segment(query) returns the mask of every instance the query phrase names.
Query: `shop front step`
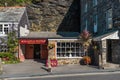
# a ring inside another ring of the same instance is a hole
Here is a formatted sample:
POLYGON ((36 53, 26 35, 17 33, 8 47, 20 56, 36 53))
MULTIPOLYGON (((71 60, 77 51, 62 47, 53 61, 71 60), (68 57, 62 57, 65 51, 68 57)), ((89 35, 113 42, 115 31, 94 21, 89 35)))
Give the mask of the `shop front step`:
POLYGON ((108 64, 103 65, 103 69, 116 69, 120 68, 120 65, 118 64, 110 63, 106 63, 108 64))

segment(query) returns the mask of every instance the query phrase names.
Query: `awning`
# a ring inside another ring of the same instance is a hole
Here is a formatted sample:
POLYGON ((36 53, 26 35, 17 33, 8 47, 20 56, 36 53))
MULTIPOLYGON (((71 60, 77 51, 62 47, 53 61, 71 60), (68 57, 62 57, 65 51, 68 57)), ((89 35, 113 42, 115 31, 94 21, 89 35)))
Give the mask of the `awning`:
POLYGON ((94 41, 99 41, 109 39, 119 39, 120 36, 118 35, 120 34, 118 30, 116 31, 114 31, 103 34, 99 36, 93 38, 94 41))
POLYGON ((19 44, 46 44, 47 42, 47 40, 43 39, 20 39, 19 42, 19 44))

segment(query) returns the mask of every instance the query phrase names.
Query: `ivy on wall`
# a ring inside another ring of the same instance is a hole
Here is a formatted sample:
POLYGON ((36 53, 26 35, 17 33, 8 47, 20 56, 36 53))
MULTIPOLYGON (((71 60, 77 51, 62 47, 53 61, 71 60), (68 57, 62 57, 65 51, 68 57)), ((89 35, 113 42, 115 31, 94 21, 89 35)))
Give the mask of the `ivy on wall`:
POLYGON ((14 53, 17 52, 16 46, 17 48, 18 44, 18 41, 15 31, 12 32, 11 31, 8 35, 8 39, 7 42, 8 50, 10 53, 14 53))
POLYGON ((4 43, 4 39, 0 37, 0 44, 3 44, 4 43))

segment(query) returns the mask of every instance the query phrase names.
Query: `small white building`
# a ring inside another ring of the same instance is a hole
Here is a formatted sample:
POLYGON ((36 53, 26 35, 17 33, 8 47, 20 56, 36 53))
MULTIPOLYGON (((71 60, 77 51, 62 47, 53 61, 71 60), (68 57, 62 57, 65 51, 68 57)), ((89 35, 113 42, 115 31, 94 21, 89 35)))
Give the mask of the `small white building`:
POLYGON ((29 22, 26 10, 26 7, 0 7, 0 52, 8 51, 7 50, 6 42, 7 40, 7 34, 12 31, 16 31, 16 35, 19 37, 22 36, 26 36, 29 32, 28 28, 29 26, 29 22))

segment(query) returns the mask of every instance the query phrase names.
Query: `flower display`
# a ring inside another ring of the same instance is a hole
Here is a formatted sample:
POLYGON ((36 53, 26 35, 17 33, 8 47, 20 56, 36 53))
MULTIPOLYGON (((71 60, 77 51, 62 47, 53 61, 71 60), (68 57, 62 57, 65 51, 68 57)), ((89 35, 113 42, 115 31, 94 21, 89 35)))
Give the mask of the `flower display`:
POLYGON ((91 37, 91 33, 90 35, 89 31, 85 30, 80 34, 82 35, 80 35, 82 39, 86 40, 90 38, 91 37))
POLYGON ((80 41, 82 44, 84 48, 84 51, 87 52, 87 50, 91 43, 91 38, 92 38, 90 33, 88 32, 90 31, 84 30, 80 35, 80 41))
POLYGON ((88 56, 84 56, 83 58, 84 64, 90 64, 91 62, 91 58, 88 56))
POLYGON ((85 56, 82 58, 84 59, 82 59, 84 64, 90 64, 91 63, 91 59, 88 55, 88 49, 91 43, 92 37, 89 31, 85 30, 83 30, 83 31, 80 35, 79 39, 81 39, 79 41, 81 42, 84 49, 85 56))
POLYGON ((49 44, 48 45, 48 49, 53 49, 55 46, 55 44, 51 44, 53 43, 49 44))

